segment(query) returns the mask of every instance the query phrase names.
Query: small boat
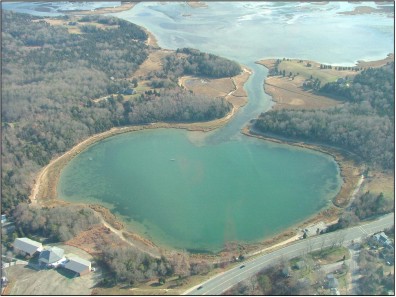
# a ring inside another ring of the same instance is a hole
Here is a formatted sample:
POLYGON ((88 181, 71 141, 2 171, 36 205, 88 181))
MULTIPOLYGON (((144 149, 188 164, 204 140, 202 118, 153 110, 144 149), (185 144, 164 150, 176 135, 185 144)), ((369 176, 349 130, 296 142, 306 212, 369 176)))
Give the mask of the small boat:
POLYGON ((89 157, 89 160, 92 161, 94 159, 91 157, 89 157))
POLYGON ((175 159, 170 159, 170 161, 175 161, 175 159))

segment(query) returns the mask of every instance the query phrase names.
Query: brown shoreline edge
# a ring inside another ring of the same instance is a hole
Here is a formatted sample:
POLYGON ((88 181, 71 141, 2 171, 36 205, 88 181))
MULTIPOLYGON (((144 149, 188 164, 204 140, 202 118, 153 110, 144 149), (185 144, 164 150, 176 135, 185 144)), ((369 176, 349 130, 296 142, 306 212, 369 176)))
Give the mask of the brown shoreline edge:
POLYGON ((96 15, 108 13, 115 13, 125 11, 131 9, 137 4, 138 4, 138 1, 133 1, 125 2, 121 1, 121 5, 116 7, 107 7, 99 8, 92 10, 75 10, 71 11, 67 10, 60 10, 60 12, 70 15, 96 15))
MULTIPOLYGON (((120 134, 149 129, 169 128, 184 129, 191 131, 198 131, 207 132, 218 128, 226 124, 239 108, 244 105, 236 104, 229 100, 233 106, 232 111, 225 117, 207 122, 189 123, 155 123, 144 125, 113 128, 102 133, 94 135, 84 140, 62 155, 54 159, 40 171, 33 187, 30 199, 33 204, 49 206, 71 204, 71 203, 58 199, 56 188, 58 183, 61 171, 66 164, 85 149, 94 144, 107 138, 120 134)), ((236 243, 235 247, 243 250, 245 254, 249 254, 253 255, 269 248, 275 244, 286 244, 298 238, 295 226, 305 226, 323 220, 329 223, 337 219, 342 209, 335 206, 331 206, 305 220, 270 238, 256 243, 236 243)), ((318 151, 333 156, 340 168, 340 172, 344 182, 342 187, 335 200, 339 198, 346 197, 340 200, 340 206, 347 202, 354 187, 360 175, 356 175, 350 174, 358 169, 339 153, 316 146, 299 143, 283 141, 278 139, 251 134, 246 126, 241 132, 247 136, 259 138, 268 141, 276 142, 318 151)), ((138 234, 124 230, 124 225, 108 208, 95 204, 89 204, 88 206, 101 215, 105 222, 115 229, 121 231, 124 237, 133 239, 138 241, 149 247, 157 246, 154 243, 138 234)), ((245 80, 240 82, 242 87, 250 75, 245 80)), ((222 251, 216 255, 219 256, 228 251, 222 251)), ((214 255, 208 255, 212 260, 214 255)), ((201 258, 202 255, 195 255, 201 258)))

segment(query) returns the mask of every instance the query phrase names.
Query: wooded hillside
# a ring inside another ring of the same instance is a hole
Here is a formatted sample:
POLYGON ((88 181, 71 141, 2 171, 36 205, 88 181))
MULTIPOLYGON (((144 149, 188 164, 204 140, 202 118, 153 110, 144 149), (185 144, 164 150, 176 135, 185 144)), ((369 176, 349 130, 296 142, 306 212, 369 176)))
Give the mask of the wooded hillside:
POLYGON ((339 98, 340 94, 347 102, 341 106, 323 110, 278 110, 261 114, 253 127, 264 133, 269 133, 304 141, 320 142, 346 149, 358 155, 369 165, 385 169, 394 169, 394 62, 389 64, 377 69, 368 69, 359 74, 350 82, 343 81, 338 83, 332 83, 325 86, 323 91, 339 98))

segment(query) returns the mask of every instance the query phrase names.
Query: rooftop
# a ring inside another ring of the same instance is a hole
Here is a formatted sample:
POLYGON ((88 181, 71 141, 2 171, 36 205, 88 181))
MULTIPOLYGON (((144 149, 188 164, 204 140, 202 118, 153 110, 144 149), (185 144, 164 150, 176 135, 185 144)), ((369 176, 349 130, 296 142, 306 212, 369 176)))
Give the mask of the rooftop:
POLYGON ((64 250, 60 248, 55 247, 51 247, 41 252, 39 257, 39 261, 42 262, 49 264, 56 262, 62 259, 64 254, 64 250))

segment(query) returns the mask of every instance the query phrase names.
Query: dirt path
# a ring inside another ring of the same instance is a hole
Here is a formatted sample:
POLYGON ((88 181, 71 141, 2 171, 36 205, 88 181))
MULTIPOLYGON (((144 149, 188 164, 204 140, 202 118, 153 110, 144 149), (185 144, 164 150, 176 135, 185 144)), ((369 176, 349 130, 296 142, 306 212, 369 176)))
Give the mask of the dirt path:
POLYGON ((100 216, 102 224, 109 229, 121 239, 129 245, 143 252, 148 254, 154 258, 159 258, 162 256, 158 253, 159 254, 151 252, 146 249, 143 249, 126 238, 125 237, 123 233, 124 232, 122 228, 122 230, 118 230, 114 228, 108 223, 100 216))
POLYGON ((364 181, 364 175, 361 175, 361 176, 354 190, 351 195, 351 197, 348 204, 348 208, 350 206, 356 197, 357 194, 360 190, 364 181))
POLYGON ((299 239, 300 235, 296 235, 286 240, 268 247, 257 251, 249 254, 248 256, 250 257, 256 255, 260 254, 278 247, 286 245, 289 243, 293 242, 299 239))

